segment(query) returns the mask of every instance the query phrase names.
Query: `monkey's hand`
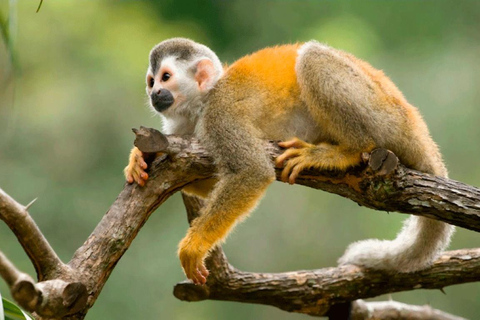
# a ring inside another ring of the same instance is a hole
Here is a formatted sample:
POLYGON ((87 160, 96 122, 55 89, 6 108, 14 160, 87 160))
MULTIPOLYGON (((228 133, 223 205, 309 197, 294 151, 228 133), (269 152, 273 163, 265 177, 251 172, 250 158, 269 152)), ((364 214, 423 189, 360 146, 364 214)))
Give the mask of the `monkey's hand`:
POLYGON ((127 167, 125 167, 124 172, 127 182, 131 184, 135 181, 141 186, 144 186, 147 179, 148 179, 148 175, 145 171, 147 168, 147 164, 143 157, 143 153, 135 146, 131 151, 129 158, 129 163, 127 167))
POLYGON ((210 247, 205 240, 190 228, 186 236, 180 243, 178 253, 184 272, 188 279, 192 280, 194 284, 201 285, 206 283, 206 279, 209 273, 204 264, 204 260, 210 247))

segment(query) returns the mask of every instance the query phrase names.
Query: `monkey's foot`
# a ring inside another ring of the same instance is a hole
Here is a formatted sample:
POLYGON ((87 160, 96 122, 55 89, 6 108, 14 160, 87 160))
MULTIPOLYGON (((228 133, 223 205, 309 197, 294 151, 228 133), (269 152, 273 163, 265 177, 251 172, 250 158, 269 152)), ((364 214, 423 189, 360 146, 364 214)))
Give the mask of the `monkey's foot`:
POLYGON ((289 182, 290 184, 294 184, 296 179, 302 170, 317 166, 320 164, 316 160, 311 151, 315 149, 316 146, 296 138, 290 140, 278 143, 279 146, 287 149, 283 154, 276 158, 275 163, 278 168, 284 167, 281 176, 281 180, 284 182, 289 182), (285 165, 283 161, 287 161, 285 165))
POLYGON ((143 157, 143 153, 135 146, 131 151, 129 159, 129 165, 124 169, 124 173, 127 181, 129 183, 137 182, 140 186, 144 186, 147 179, 148 179, 148 175, 145 171, 147 168, 147 164, 143 157))
POLYGON ((205 247, 204 243, 202 243, 197 240, 189 234, 179 243, 179 249, 178 253, 181 264, 185 274, 188 279, 192 280, 194 284, 199 285, 205 284, 209 273, 204 264, 204 259, 206 255, 201 248, 205 247))

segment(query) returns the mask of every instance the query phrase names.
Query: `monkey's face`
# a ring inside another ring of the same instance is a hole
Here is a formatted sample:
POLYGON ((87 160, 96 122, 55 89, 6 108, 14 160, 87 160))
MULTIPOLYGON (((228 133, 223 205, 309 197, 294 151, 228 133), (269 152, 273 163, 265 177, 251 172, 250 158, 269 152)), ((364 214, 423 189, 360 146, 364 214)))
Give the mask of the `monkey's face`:
POLYGON ((195 78, 196 64, 189 61, 182 62, 175 57, 166 57, 158 64, 158 70, 152 71, 151 65, 147 73, 147 94, 149 94, 151 106, 157 111, 168 117, 178 114, 192 113, 191 108, 193 104, 189 103, 195 100, 201 95, 201 90, 198 83, 195 78))
POLYGON ((151 106, 158 112, 163 112, 174 105, 177 99, 179 98, 178 93, 179 85, 178 81, 179 76, 178 71, 170 59, 164 59, 154 74, 150 67, 146 77, 147 86, 146 90, 149 97, 151 106))
POLYGON ((161 113, 167 117, 172 117, 176 114, 190 115, 198 113, 200 105, 199 100, 201 96, 210 90, 218 78, 221 74, 222 70, 216 70, 211 60, 203 57, 189 60, 182 60, 175 56, 167 56, 160 61, 152 60, 147 73, 147 94, 149 95, 151 105, 156 111, 161 113))

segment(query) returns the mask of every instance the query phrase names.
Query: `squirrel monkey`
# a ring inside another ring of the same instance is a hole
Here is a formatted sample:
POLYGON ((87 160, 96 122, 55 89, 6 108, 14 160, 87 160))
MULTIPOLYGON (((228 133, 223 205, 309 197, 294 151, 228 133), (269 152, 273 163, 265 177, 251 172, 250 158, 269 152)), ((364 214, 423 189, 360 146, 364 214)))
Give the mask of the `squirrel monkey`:
MULTIPOLYGON (((263 147, 265 139, 284 141, 278 144, 287 150, 276 159, 276 166, 283 167, 282 180, 293 184, 302 170, 308 168, 342 170, 360 163, 362 153, 371 151, 375 148, 385 148, 393 151, 406 166, 423 172, 446 177, 447 172, 438 149, 417 109, 409 104, 390 79, 367 63, 347 53, 314 41, 267 48, 241 58, 230 66, 224 68, 215 53, 207 47, 187 39, 175 38, 161 42, 151 50, 146 80, 151 106, 163 116, 165 134, 194 134, 215 159, 219 171, 214 180, 187 186, 185 192, 207 197, 207 204, 200 216, 194 220, 185 237, 179 244, 178 254, 186 276, 196 284, 205 284, 208 273, 203 261, 213 246, 223 240, 238 221, 254 209, 269 184, 275 180, 274 167, 263 147)), ((410 272, 427 267, 448 244, 454 228, 450 225, 423 217, 410 216, 396 239, 391 241, 369 240, 352 243, 339 260, 339 264, 354 264, 376 269, 410 272)), ((133 148, 125 173, 127 181, 143 186, 148 177, 145 171, 147 166, 139 149, 133 148)))

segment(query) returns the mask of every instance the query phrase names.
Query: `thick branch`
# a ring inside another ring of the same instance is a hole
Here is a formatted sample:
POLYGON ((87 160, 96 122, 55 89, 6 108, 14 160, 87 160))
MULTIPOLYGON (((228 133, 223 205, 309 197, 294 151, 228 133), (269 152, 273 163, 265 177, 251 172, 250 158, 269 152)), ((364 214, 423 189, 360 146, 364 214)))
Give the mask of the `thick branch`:
POLYGON ((354 266, 340 266, 342 267, 279 273, 252 273, 239 271, 228 265, 222 254, 216 252, 209 265, 211 269, 211 278, 205 287, 198 287, 186 281, 176 285, 174 293, 177 298, 188 301, 195 301, 207 299, 244 302, 271 305, 286 311, 304 313, 316 316, 323 316, 327 314, 331 306, 340 303, 361 299, 373 297, 387 293, 420 289, 440 289, 450 285, 478 281, 480 280, 480 249, 471 249, 446 252, 428 269, 414 273, 407 273, 391 274, 374 270, 370 271, 354 266))
POLYGON ((19 204, 0 188, 0 219, 4 221, 13 232, 29 257, 35 268, 39 280, 43 280, 54 273, 63 268, 63 264, 44 236, 43 235, 34 221, 28 213, 27 208, 19 204))
POLYGON ((92 306, 116 264, 128 248, 139 231, 154 210, 172 195, 186 185, 198 179, 211 176, 214 172, 214 166, 210 164, 204 167, 202 154, 193 155, 186 149, 185 140, 178 138, 171 148, 172 156, 164 155, 156 158, 149 171, 149 178, 146 187, 126 184, 124 188, 85 243, 77 250, 69 263, 70 267, 80 273, 90 291, 90 297, 88 303, 88 307, 92 306))
MULTIPOLYGON (((398 159, 391 152, 384 149, 376 149, 371 155, 365 154, 365 163, 344 172, 311 170, 303 172, 295 183, 337 194, 350 199, 361 205, 378 210, 389 211, 419 215, 443 221, 457 226, 476 231, 480 231, 480 189, 465 184, 454 180, 433 176, 410 169, 398 163, 398 159)), ((215 169, 209 154, 194 138, 188 140, 170 135, 168 148, 163 143, 159 151, 166 151, 174 160, 189 166, 187 171, 175 173, 180 179, 193 181, 211 177, 215 169)), ((284 151, 273 142, 266 142, 265 147, 273 160, 284 151)), ((277 180, 280 180, 281 169, 277 169, 277 180)), ((153 150, 149 145, 149 152, 153 150)))

